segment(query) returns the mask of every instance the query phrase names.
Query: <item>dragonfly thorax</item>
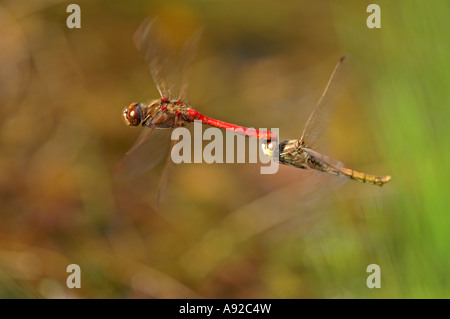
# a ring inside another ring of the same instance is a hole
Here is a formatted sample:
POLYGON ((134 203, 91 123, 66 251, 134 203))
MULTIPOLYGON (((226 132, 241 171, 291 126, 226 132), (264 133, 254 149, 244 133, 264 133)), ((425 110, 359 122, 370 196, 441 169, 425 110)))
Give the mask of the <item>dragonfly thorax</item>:
POLYGON ((300 168, 307 168, 306 161, 307 163, 308 155, 307 148, 303 147, 299 140, 294 139, 292 140, 287 140, 280 143, 278 145, 274 142, 263 143, 262 146, 264 154, 268 156, 272 157, 281 163, 286 165, 293 166, 300 168))

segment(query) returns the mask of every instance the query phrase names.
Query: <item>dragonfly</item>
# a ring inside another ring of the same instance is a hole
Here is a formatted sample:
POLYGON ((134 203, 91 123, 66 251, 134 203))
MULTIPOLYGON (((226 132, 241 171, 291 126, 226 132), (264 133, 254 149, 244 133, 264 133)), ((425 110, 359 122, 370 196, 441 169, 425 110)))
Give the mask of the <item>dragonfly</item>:
MULTIPOLYGON (((136 31, 133 37, 134 44, 144 57, 149 68, 160 97, 147 103, 141 103, 133 102, 123 109, 122 117, 126 125, 133 127, 141 126, 145 127, 135 142, 127 152, 115 171, 125 171, 127 177, 139 175, 151 169, 162 160, 169 144, 172 149, 176 142, 166 143, 169 138, 168 129, 180 127, 195 121, 199 121, 203 124, 234 132, 238 134, 261 140, 271 140, 276 138, 276 133, 271 131, 259 130, 229 123, 209 117, 197 111, 190 105, 187 93, 188 86, 187 71, 194 58, 202 32, 201 28, 191 36, 180 50, 180 54, 176 56, 175 51, 164 37, 164 33, 156 22, 157 18, 145 20, 136 31)), ((158 188, 157 207, 159 205, 168 177, 169 168, 171 163, 170 156, 167 156, 165 164, 158 188)))
POLYGON ((382 186, 391 180, 391 176, 377 176, 342 167, 342 163, 336 161, 314 150, 314 145, 325 129, 330 119, 331 105, 330 91, 335 89, 336 78, 339 72, 341 66, 345 59, 345 56, 338 61, 326 86, 318 102, 309 117, 300 139, 296 139, 286 140, 280 143, 273 141, 264 141, 261 146, 264 154, 271 157, 285 165, 303 169, 312 169, 331 174, 374 185, 382 186))
MULTIPOLYGON (((272 140, 275 136, 274 132, 253 129, 215 119, 202 114, 189 105, 187 94, 187 80, 185 74, 192 61, 202 30, 197 31, 185 44, 182 50, 180 58, 181 62, 177 63, 176 59, 170 56, 172 55, 158 39, 158 33, 155 29, 155 19, 144 21, 135 34, 133 38, 135 45, 144 56, 149 67, 155 84, 161 97, 148 103, 140 103, 134 102, 123 109, 122 117, 127 126, 143 126, 152 129, 165 129, 183 126, 196 120, 203 124, 231 131, 243 135, 261 140, 272 140), (178 93, 174 88, 177 84, 181 87, 178 93), (177 75, 181 79, 176 79, 177 75)), ((150 132, 140 139, 130 151, 144 142, 151 135, 150 132)))

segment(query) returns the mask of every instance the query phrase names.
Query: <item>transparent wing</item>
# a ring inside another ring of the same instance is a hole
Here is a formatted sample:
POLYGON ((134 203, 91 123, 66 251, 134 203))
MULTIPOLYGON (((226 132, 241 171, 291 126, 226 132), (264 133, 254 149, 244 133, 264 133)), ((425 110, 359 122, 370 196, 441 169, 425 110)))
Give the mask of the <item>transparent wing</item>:
POLYGON ((163 160, 164 156, 167 154, 170 143, 170 135, 172 130, 166 129, 153 129, 145 127, 134 144, 126 154, 120 163, 116 167, 116 172, 121 178, 130 179, 145 173, 150 170, 163 160))
POLYGON ((143 129, 133 145, 132 146, 126 153, 125 156, 127 156, 131 154, 143 144, 146 140, 150 138, 150 136, 154 133, 154 129, 143 129))
POLYGON ((197 51, 199 42, 203 32, 203 27, 194 33, 186 42, 183 47, 180 53, 180 75, 181 77, 180 90, 178 98, 186 103, 189 101, 187 95, 189 79, 188 80, 188 75, 190 67, 191 66, 197 51))
POLYGON ((133 38, 135 45, 143 55, 149 67, 156 86, 161 96, 171 99, 180 99, 187 102, 188 74, 189 66, 191 65, 197 50, 199 41, 201 37, 203 29, 196 31, 186 42, 183 46, 178 56, 174 47, 170 42, 169 37, 164 35, 164 30, 157 25, 156 18, 150 20, 148 19, 143 22, 136 32, 133 38))
POLYGON ((233 259, 238 252, 243 242, 247 243, 262 233, 266 236, 271 236, 271 232, 278 236, 287 232, 291 232, 297 236, 305 237, 316 231, 326 231, 332 223, 331 211, 329 207, 335 203, 334 190, 345 182, 327 174, 317 174, 311 170, 303 172, 304 177, 299 181, 276 190, 249 203, 226 216, 223 221, 209 231, 187 250, 182 258, 191 262, 193 266, 203 263, 202 273, 207 276, 225 264, 227 259, 233 259), (210 243, 219 236, 226 244, 227 250, 214 250, 215 254, 204 254, 209 248, 212 252, 215 246, 210 243), (203 256, 199 260, 198 256, 203 256))
POLYGON ((309 153, 320 159, 326 163, 330 164, 338 168, 344 168, 344 164, 340 161, 336 159, 326 155, 324 155, 320 153, 310 149, 308 149, 308 153, 309 153))
MULTIPOLYGON (((156 201, 156 209, 160 209, 161 205, 170 177, 170 173, 172 170, 173 162, 171 159, 171 153, 169 150, 169 152, 166 158, 166 162, 158 184, 158 191, 156 201)), ((168 149, 172 151, 173 146, 178 142, 174 140, 170 143, 170 148, 168 149)))
POLYGON ((331 115, 333 107, 333 99, 337 88, 342 79, 342 72, 340 72, 340 67, 344 61, 345 57, 342 57, 336 65, 324 91, 309 118, 306 124, 300 141, 305 145, 309 147, 312 147, 323 133, 328 125, 331 115))
MULTIPOLYGON (((169 150, 170 150, 166 158, 166 163, 165 163, 163 171, 159 181, 157 197, 156 202, 156 209, 159 209, 161 205, 164 194, 170 178, 170 173, 172 170, 173 162, 171 156, 171 151, 172 149, 178 141, 179 140, 173 140, 170 144, 169 150)), ((174 127, 180 127, 182 123, 179 118, 180 117, 175 117, 174 127)))
POLYGON ((173 54, 174 50, 164 33, 162 29, 157 27, 156 18, 152 19, 146 19, 141 25, 135 33, 133 39, 136 46, 143 55, 149 67, 156 86, 161 96, 166 98, 173 99, 180 89, 180 68, 173 54))

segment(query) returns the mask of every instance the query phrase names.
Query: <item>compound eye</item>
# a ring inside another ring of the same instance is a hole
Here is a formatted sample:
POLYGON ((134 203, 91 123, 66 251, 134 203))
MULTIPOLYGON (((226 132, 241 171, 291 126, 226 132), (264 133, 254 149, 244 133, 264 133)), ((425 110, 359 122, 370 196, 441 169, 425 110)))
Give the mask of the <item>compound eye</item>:
POLYGON ((141 106, 137 103, 133 103, 124 109, 124 110, 122 115, 123 119, 127 125, 131 126, 135 126, 139 125, 142 119, 141 118, 141 106))

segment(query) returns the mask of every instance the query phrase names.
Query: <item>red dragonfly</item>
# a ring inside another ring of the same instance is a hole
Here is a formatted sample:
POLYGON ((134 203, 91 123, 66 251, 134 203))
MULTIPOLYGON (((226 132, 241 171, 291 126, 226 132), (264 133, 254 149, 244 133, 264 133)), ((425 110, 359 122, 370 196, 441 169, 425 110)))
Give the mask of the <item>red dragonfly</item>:
MULTIPOLYGON (((162 32, 158 32, 154 19, 144 21, 134 35, 133 40, 137 48, 143 55, 149 67, 155 84, 161 97, 148 103, 139 103, 135 102, 124 108, 122 115, 123 119, 128 126, 134 126, 143 125, 145 129, 128 152, 119 167, 126 165, 129 174, 131 169, 138 173, 145 172, 157 164, 165 153, 162 143, 166 143, 168 136, 162 132, 168 129, 183 126, 197 119, 204 124, 235 132, 235 133, 262 140, 269 141, 277 137, 274 132, 253 129, 229 123, 208 117, 195 110, 189 105, 187 97, 187 81, 186 76, 187 70, 193 59, 201 34, 201 29, 195 33, 191 37, 184 45, 178 58, 174 57, 173 50, 168 47, 162 39, 162 32), (143 161, 142 159, 136 159, 144 144, 152 149, 145 152, 151 154, 151 158, 145 158, 144 170, 141 165, 130 165, 130 162, 143 161)), ((164 184, 168 164, 160 181, 164 184)), ((160 194, 164 187, 160 185, 160 194)), ((172 147, 176 141, 172 141, 172 147)))
MULTIPOLYGON (((185 44, 181 53, 181 63, 177 65, 177 59, 170 58, 172 54, 158 40, 158 34, 155 29, 154 25, 155 19, 144 21, 135 34, 133 38, 136 47, 143 53, 161 97, 149 103, 140 103, 134 102, 124 108, 122 116, 126 124, 130 126, 136 126, 141 125, 153 129, 164 129, 182 126, 195 120, 199 120, 204 124, 235 132, 239 134, 263 140, 271 140, 275 138, 274 133, 267 131, 256 130, 214 119, 206 116, 197 111, 190 106, 186 95, 187 89, 187 83, 185 74, 188 67, 192 61, 201 34, 201 30, 197 31, 185 44), (175 93, 174 88, 178 83, 180 87, 180 91, 175 93)), ((147 133, 145 137, 148 138, 151 133, 147 133)), ((140 139, 138 145, 144 141, 140 139)))

